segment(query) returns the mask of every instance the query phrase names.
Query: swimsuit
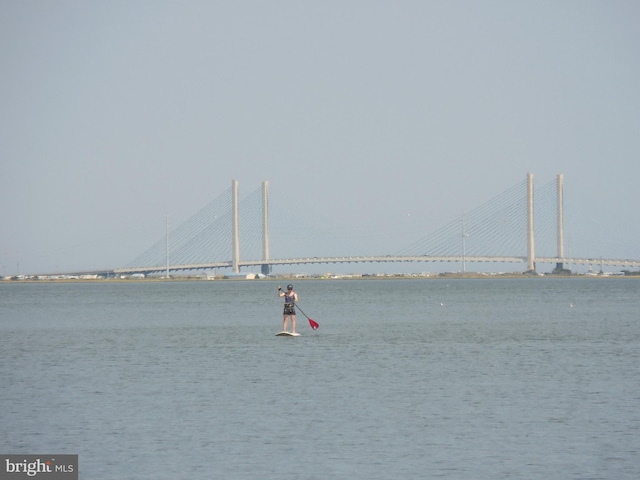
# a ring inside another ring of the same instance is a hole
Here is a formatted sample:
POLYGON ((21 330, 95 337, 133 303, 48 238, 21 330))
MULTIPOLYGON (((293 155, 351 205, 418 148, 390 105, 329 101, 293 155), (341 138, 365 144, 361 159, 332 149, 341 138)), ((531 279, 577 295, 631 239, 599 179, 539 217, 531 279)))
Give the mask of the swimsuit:
POLYGON ((296 315, 294 304, 295 298, 293 294, 289 296, 286 292, 285 295, 285 303, 284 308, 283 315, 296 315))

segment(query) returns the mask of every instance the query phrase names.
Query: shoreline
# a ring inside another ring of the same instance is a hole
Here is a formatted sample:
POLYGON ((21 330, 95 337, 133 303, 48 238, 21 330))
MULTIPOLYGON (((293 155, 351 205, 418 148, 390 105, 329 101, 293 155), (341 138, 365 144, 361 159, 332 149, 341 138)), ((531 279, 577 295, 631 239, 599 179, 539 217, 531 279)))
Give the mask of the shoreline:
POLYGON ((281 274, 251 278, 251 274, 204 276, 179 275, 167 277, 106 278, 102 277, 94 278, 61 278, 53 276, 49 278, 39 278, 31 276, 17 277, 5 277, 0 280, 0 284, 29 283, 127 283, 150 282, 186 282, 255 281, 270 281, 283 280, 292 281, 323 280, 327 281, 352 280, 372 281, 381 280, 423 280, 456 279, 527 279, 535 278, 542 279, 552 278, 557 279, 576 279, 580 278, 599 279, 624 278, 640 278, 640 272, 632 272, 628 274, 554 274, 518 273, 514 272, 506 273, 482 273, 470 272, 462 273, 448 272, 446 273, 422 274, 331 274, 319 275, 281 274))

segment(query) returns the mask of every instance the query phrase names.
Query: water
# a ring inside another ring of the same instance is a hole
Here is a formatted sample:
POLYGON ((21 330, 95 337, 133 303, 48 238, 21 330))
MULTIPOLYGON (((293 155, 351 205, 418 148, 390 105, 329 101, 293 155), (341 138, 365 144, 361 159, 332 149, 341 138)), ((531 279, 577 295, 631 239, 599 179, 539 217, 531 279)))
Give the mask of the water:
POLYGON ((302 314, 298 315, 299 338, 274 337, 281 328, 281 304, 274 281, 144 283, 0 284, 0 453, 78 453, 81 479, 350 479, 431 478, 454 479, 640 479, 640 282, 636 279, 535 279, 314 281, 294 282, 304 311, 321 325, 313 332, 302 314))

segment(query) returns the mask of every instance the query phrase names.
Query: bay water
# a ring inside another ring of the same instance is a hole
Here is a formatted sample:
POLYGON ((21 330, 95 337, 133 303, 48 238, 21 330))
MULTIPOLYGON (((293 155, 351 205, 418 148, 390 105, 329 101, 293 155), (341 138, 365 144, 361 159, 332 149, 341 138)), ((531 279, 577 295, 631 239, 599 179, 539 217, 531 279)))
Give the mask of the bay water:
POLYGON ((297 319, 300 338, 275 337, 282 327, 282 302, 274 280, 243 281, 46 283, 1 282, 0 286, 0 454, 78 454, 80 479, 445 479, 640 479, 640 278, 575 278, 461 279, 443 278, 410 280, 306 280, 293 282, 302 310, 321 325, 315 332, 299 310, 297 319))

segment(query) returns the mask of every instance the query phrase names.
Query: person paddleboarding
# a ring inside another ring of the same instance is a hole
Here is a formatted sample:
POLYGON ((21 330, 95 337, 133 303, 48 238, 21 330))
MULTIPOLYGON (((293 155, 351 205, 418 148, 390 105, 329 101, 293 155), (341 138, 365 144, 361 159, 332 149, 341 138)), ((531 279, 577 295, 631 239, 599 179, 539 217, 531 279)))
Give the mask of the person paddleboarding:
POLYGON ((284 297, 285 305, 284 303, 283 320, 283 331, 287 330, 288 319, 291 319, 291 326, 292 328, 291 333, 296 333, 296 317, 295 304, 298 300, 298 295, 294 292, 292 284, 288 284, 286 293, 279 285, 278 287, 278 294, 280 297, 284 297))

